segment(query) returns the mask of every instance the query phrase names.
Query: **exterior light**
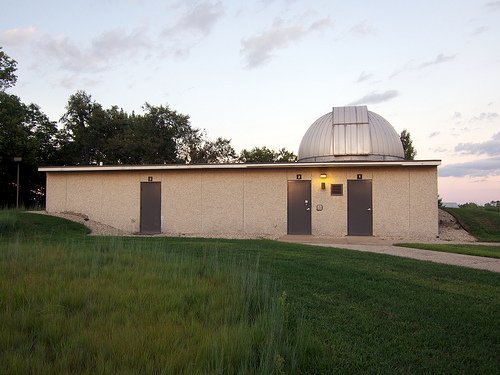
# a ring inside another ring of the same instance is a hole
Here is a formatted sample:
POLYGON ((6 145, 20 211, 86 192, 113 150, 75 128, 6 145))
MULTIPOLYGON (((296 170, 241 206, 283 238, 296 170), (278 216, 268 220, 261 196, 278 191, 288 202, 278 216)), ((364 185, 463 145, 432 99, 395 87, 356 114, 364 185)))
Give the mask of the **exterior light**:
POLYGON ((325 179, 327 176, 327 174, 325 173, 321 173, 320 176, 320 178, 325 179))

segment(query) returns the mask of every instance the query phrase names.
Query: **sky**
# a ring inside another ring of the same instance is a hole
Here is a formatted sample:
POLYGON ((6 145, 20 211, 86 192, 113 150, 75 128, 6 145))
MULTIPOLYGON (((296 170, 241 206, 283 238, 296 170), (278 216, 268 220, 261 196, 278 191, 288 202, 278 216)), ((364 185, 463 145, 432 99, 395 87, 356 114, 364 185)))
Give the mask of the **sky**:
POLYGON ((404 128, 410 132, 418 159, 440 159, 438 191, 444 202, 487 202, 500 199, 500 1, 496 0, 391 0, 316 1, 284 0, 191 0, 155 1, 139 0, 3 1, 0 14, 0 47, 18 62, 18 83, 9 90, 23 101, 36 103, 51 120, 57 121, 64 112, 69 96, 79 90, 84 90, 106 108, 116 105, 127 111, 141 112, 143 104, 164 105, 190 116, 192 126, 206 130, 209 138, 231 138, 235 151, 259 145, 276 149, 284 147, 296 153, 303 135, 313 122, 336 106, 365 105, 388 120, 399 134, 404 128))

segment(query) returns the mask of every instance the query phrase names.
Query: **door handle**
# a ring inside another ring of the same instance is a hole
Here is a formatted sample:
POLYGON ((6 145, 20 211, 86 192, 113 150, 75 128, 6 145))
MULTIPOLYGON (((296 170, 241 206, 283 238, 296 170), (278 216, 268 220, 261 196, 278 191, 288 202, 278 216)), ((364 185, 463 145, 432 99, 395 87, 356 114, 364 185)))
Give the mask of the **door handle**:
POLYGON ((371 211, 371 208, 368 208, 367 211, 371 211))
POLYGON ((308 208, 307 206, 306 211, 310 211, 311 210, 309 206, 308 208))

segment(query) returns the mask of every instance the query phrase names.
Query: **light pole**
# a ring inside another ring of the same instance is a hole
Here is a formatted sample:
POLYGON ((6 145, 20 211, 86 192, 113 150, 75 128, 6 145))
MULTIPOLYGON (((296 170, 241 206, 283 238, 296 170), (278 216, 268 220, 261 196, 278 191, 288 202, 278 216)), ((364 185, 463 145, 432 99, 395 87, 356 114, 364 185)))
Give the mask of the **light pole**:
POLYGON ((22 162, 22 157, 13 157, 15 163, 16 161, 17 165, 17 173, 16 192, 16 209, 18 209, 19 205, 19 188, 20 164, 21 160, 22 162))

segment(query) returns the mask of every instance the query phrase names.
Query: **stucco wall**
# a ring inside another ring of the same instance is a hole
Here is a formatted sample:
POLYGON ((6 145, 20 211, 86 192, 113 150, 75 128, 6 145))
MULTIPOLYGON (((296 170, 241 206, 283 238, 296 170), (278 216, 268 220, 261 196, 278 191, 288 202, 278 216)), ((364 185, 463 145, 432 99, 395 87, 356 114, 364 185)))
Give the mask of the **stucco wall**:
POLYGON ((162 217, 162 232, 172 234, 248 235, 281 236, 287 233, 287 180, 295 180, 300 173, 303 180, 311 180, 311 207, 312 235, 347 236, 347 181, 362 173, 364 179, 372 180, 373 236, 405 238, 434 238, 437 234, 437 180, 436 167, 366 167, 362 168, 322 168, 223 170, 212 169, 196 170, 169 170, 145 172, 122 171, 72 172, 49 172, 47 178, 47 211, 52 212, 71 211, 86 214, 92 219, 131 232, 139 232, 140 202, 140 182, 147 182, 149 177, 161 183, 162 217), (330 196, 330 184, 343 184, 343 196, 330 196), (322 172, 328 174, 324 180, 319 177, 322 172), (325 182, 326 189, 321 190, 321 182, 325 182))

